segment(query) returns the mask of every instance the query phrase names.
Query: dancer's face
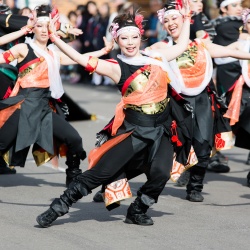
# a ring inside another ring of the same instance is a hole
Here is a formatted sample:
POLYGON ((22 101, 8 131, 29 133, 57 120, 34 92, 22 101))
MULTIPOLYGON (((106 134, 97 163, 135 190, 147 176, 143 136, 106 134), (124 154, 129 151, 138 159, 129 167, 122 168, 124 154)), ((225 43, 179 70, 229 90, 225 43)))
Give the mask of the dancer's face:
POLYGON ((164 28, 173 39, 176 40, 178 39, 181 32, 181 31, 183 24, 183 17, 181 15, 175 14, 171 14, 166 16, 165 15, 163 22, 164 28))
POLYGON ((224 16, 239 16, 240 18, 242 10, 243 9, 242 6, 241 1, 234 1, 236 2, 232 3, 225 7, 221 8, 222 11, 224 16))
POLYGON ((122 52, 125 56, 130 57, 138 56, 141 43, 141 37, 139 33, 137 32, 124 32, 118 37, 117 42, 122 52))
POLYGON ((195 13, 199 13, 203 11, 203 1, 201 0, 191 0, 190 3, 190 7, 191 11, 194 11, 195 13))
POLYGON ((42 42, 47 42, 49 38, 48 33, 48 27, 49 23, 47 22, 37 22, 35 25, 34 30, 33 28, 33 32, 35 35, 37 40, 41 41, 42 42))

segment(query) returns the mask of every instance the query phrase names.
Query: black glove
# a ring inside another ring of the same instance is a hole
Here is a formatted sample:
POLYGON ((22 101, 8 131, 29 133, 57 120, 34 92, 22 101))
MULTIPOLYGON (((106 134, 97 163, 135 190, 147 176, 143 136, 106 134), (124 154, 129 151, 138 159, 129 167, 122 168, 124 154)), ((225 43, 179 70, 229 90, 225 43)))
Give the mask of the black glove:
POLYGON ((69 114, 69 109, 67 104, 63 102, 58 102, 58 104, 60 108, 65 116, 66 118, 69 114))
POLYGON ((99 147, 106 142, 109 138, 108 134, 106 132, 102 131, 96 134, 96 140, 95 147, 99 147))

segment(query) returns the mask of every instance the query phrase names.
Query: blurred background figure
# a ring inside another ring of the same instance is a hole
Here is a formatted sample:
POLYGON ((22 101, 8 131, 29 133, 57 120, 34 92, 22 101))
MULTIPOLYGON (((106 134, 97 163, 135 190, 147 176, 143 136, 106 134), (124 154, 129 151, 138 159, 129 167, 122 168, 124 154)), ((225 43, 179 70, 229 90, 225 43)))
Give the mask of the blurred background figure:
POLYGON ((32 10, 28 7, 23 7, 25 8, 20 9, 18 13, 20 15, 25 16, 29 16, 31 14, 32 10))
MULTIPOLYGON (((80 76, 77 72, 77 65, 69 65, 67 66, 61 66, 61 77, 63 80, 70 81, 75 81, 77 78, 79 81, 80 76)), ((77 27, 77 15, 76 11, 70 11, 67 16, 68 23, 74 27, 77 27)), ((70 47, 71 46, 78 51, 80 51, 81 47, 81 44, 78 38, 74 39, 74 40, 69 42, 70 47)))
POLYGON ((1 1, 4 2, 8 7, 9 5, 10 11, 11 9, 12 14, 18 14, 20 10, 20 9, 16 7, 15 0, 4 0, 6 1, 1 1))
POLYGON ((161 0, 150 0, 149 4, 150 6, 150 14, 147 19, 144 36, 147 38, 147 45, 145 46, 150 46, 155 43, 158 42, 158 32, 157 27, 160 27, 157 14, 157 11, 163 8, 163 1, 161 0))
MULTIPOLYGON (((86 4, 84 10, 81 5, 80 8, 77 12, 78 16, 77 21, 77 28, 81 29, 84 33, 78 37, 79 42, 80 40, 81 45, 80 52, 81 54, 93 51, 93 45, 92 41, 93 37, 93 31, 98 19, 98 11, 97 6, 95 1, 88 1, 86 4)), ((71 83, 90 83, 93 76, 88 74, 88 72, 84 70, 82 66, 77 65, 77 73, 80 75, 74 79, 71 80, 71 83)))
MULTIPOLYGON (((113 20, 118 14, 122 8, 123 6, 127 1, 125 0, 110 0, 110 9, 113 11, 110 16, 109 19, 108 25, 106 31, 106 37, 108 41, 111 41, 112 39, 111 33, 109 32, 109 28, 113 20)), ((109 53, 110 57, 115 59, 117 58, 117 54, 121 53, 120 52, 118 45, 115 42, 114 47, 114 49, 109 53)))
MULTIPOLYGON (((104 46, 104 42, 103 38, 106 34, 106 31, 108 26, 110 14, 110 7, 108 3, 106 2, 99 6, 98 11, 98 15, 97 22, 95 25, 93 32, 93 42, 94 50, 99 50, 103 48, 104 46)), ((92 76, 92 80, 91 83, 95 85, 99 85, 103 83, 104 85, 108 85, 112 83, 112 80, 106 76, 104 77, 94 72, 92 76)), ((108 59, 110 55, 105 55, 100 58, 102 59, 108 59)))

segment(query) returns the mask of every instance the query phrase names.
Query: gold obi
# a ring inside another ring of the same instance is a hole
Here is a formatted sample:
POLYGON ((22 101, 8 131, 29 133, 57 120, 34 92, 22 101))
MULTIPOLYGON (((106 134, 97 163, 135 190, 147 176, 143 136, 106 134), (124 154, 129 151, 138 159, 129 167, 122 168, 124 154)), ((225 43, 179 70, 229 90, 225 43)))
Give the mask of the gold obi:
POLYGON ((44 57, 39 57, 41 58, 37 58, 28 63, 20 68, 19 74, 18 77, 21 78, 28 74, 29 73, 33 70, 46 59, 42 58, 44 57))
POLYGON ((140 106, 132 105, 126 105, 126 108, 129 108, 138 112, 144 113, 147 114, 155 114, 160 113, 164 111, 166 107, 168 102, 169 102, 169 98, 165 98, 164 100, 156 103, 144 104, 140 106))
MULTIPOLYGON (((130 104, 125 105, 126 110, 128 108, 136 111, 139 112, 147 114, 155 114, 163 112, 165 109, 169 100, 170 99, 166 98, 165 99, 159 102, 153 103, 144 104, 139 106, 130 104)), ((149 80, 150 71, 149 70, 145 70, 138 75, 132 80, 125 93, 124 96, 128 96, 131 93, 137 90, 143 90, 144 88, 147 84, 149 80)))

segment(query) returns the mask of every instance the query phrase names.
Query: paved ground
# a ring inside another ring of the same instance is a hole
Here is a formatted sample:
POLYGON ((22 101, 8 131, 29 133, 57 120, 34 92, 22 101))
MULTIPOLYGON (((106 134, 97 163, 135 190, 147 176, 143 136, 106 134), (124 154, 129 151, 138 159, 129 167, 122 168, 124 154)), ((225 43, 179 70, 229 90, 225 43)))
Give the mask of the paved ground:
MULTIPOLYGON (((0 249, 9 250, 41 250, 46 249, 63 250, 70 249, 74 250, 83 249, 97 250, 114 249, 149 250, 147 249, 171 250, 190 249, 194 250, 207 249, 222 250, 235 249, 244 250, 249 249, 250 215, 250 190, 246 185, 246 176, 250 168, 245 163, 248 151, 235 148, 224 153, 230 158, 231 172, 224 174, 207 173, 205 181, 204 194, 205 199, 204 203, 192 203, 185 200, 185 188, 176 187, 172 181, 168 182, 158 202, 149 211, 149 215, 153 217, 155 224, 149 227, 130 225, 123 223, 127 209, 132 199, 123 202, 119 208, 109 212, 105 209, 103 204, 92 202, 93 195, 97 190, 74 205, 69 214, 59 218, 49 229, 43 229, 38 226, 35 219, 37 215, 46 210, 52 199, 59 196, 65 188, 65 159, 60 159, 59 169, 55 169, 49 164, 37 168, 30 154, 25 168, 17 168, 17 174, 10 176, 0 176, 0 249)), ((95 144, 95 133, 105 125, 113 115, 115 106, 119 99, 119 95, 113 87, 80 85, 65 85, 66 92, 74 97, 88 112, 96 114, 98 119, 94 121, 73 122, 72 124, 79 132, 83 138, 84 146, 88 152, 95 144)), ((130 182, 133 192, 137 190, 145 180, 143 175, 130 182)), ((86 169, 87 164, 83 161, 81 169, 86 169)))

